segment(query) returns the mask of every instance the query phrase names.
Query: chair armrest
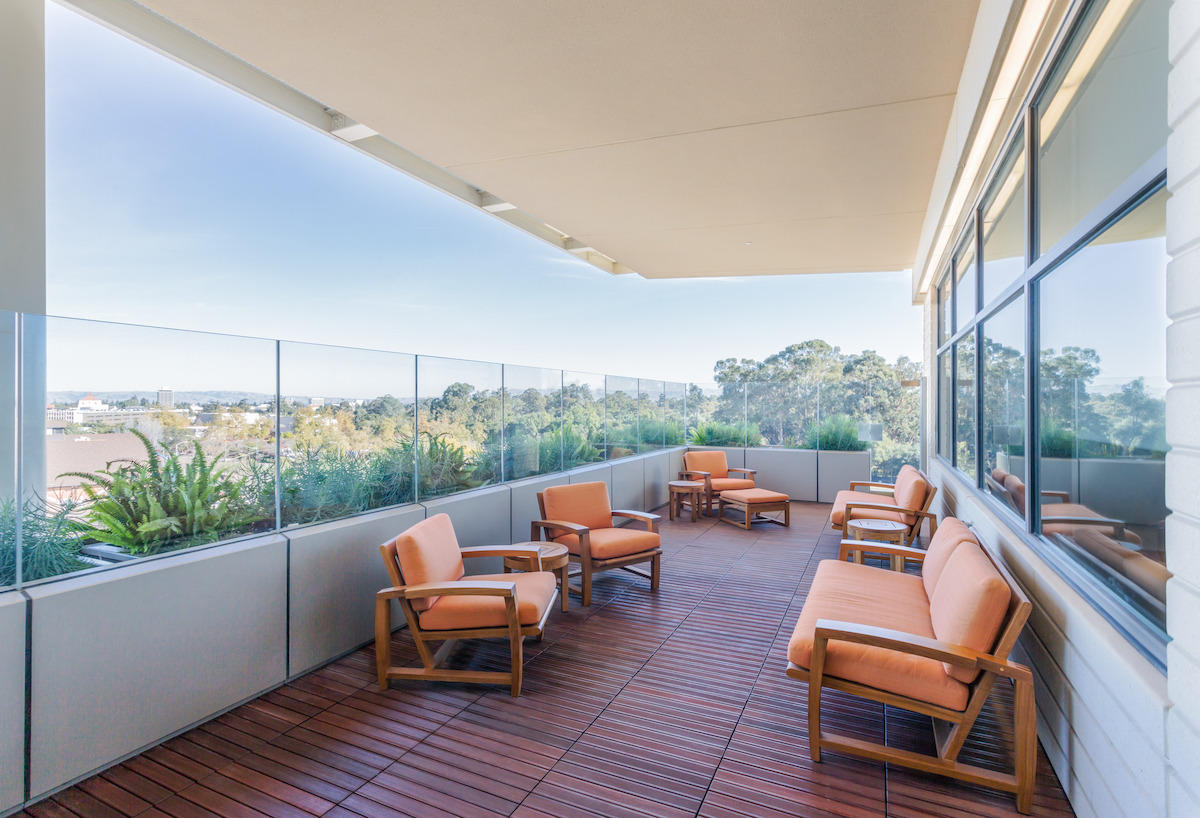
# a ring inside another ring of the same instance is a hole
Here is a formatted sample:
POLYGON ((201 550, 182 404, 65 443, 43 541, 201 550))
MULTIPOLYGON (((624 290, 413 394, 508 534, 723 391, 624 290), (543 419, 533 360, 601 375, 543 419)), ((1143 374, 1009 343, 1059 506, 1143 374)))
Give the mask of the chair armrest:
POLYGON ((918 515, 920 510, 907 508, 892 504, 874 503, 868 501, 866 502, 857 502, 847 503, 844 509, 844 519, 847 520, 851 518, 851 509, 865 509, 889 511, 910 515, 918 515))
POLYGON ((570 533, 580 535, 590 530, 585 526, 562 520, 539 520, 531 522, 531 532, 536 532, 540 530, 560 529, 570 533))
POLYGON ((460 548, 462 558, 492 557, 521 558, 529 560, 533 571, 541 571, 540 546, 532 545, 498 545, 496 546, 481 546, 460 548))
POLYGON ((404 596, 408 599, 417 599, 435 596, 483 596, 516 597, 516 585, 512 582, 464 579, 459 581, 426 583, 404 587, 404 596))
POLYGON ((851 481, 849 490, 854 491, 861 487, 886 489, 894 492, 895 485, 877 482, 865 481, 851 481))
POLYGON ((1053 498, 1058 500, 1063 503, 1070 503, 1070 496, 1068 492, 1055 490, 1043 490, 1040 493, 1043 498, 1053 498))
POLYGON ((922 563, 927 554, 924 550, 881 542, 849 539, 845 539, 840 542, 839 560, 844 561, 849 555, 851 551, 860 551, 865 554, 889 556, 902 556, 906 559, 910 559, 922 563))
POLYGON ((877 647, 929 658, 969 669, 981 669, 1014 679, 1033 678, 1028 668, 995 656, 943 641, 891 629, 857 624, 843 621, 819 619, 816 624, 814 634, 814 653, 821 642, 821 652, 824 653, 824 643, 831 641, 842 641, 877 647))
POLYGON ((617 517, 623 517, 639 521, 646 523, 649 531, 655 532, 661 519, 660 515, 629 510, 612 510, 612 516, 617 517))
POLYGON ((737 472, 744 473, 751 476, 757 474, 758 470, 754 469, 738 468, 729 468, 728 471, 731 472, 737 472))
POLYGON ((1093 517, 1063 516, 1050 516, 1042 515, 1042 523, 1050 522, 1056 524, 1081 525, 1106 526, 1115 528, 1123 531, 1126 525, 1125 521, 1113 518, 1093 517))
POLYGON ((700 471, 690 471, 686 470, 679 472, 679 479, 694 478, 702 478, 706 479, 710 477, 712 473, 700 471))

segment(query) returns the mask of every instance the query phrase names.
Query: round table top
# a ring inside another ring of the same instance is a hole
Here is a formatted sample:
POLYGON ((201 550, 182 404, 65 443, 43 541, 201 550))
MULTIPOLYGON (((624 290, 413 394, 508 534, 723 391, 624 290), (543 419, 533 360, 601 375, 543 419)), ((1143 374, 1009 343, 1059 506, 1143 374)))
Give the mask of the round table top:
MULTIPOLYGON (((516 543, 512 545, 527 546, 535 545, 540 546, 540 556, 543 562, 568 558, 568 548, 564 544, 552 542, 538 542, 530 541, 522 543, 516 543)), ((529 566, 528 560, 517 557, 504 557, 505 563, 512 567, 520 568, 529 566)))
POLYGON ((678 480, 674 481, 669 481, 668 486, 672 488, 677 488, 681 489, 686 488, 690 489, 704 486, 704 482, 692 481, 685 481, 678 480))
POLYGON ((895 521, 865 518, 851 520, 846 524, 860 530, 877 531, 895 531, 907 529, 906 525, 900 522, 895 521))

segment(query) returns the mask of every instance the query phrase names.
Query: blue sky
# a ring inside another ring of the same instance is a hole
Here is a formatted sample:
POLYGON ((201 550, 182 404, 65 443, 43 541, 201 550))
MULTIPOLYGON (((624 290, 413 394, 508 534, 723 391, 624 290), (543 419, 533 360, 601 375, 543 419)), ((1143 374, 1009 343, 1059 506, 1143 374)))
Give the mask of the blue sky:
POLYGON ((888 358, 921 356, 921 312, 910 304, 910 277, 902 272, 831 276, 783 276, 754 279, 645 280, 637 276, 611 276, 265 107, 51 2, 47 6, 48 160, 48 313, 68 316, 671 380, 710 381, 715 360, 727 357, 762 358, 792 343, 820 337, 848 351, 874 349, 888 358))

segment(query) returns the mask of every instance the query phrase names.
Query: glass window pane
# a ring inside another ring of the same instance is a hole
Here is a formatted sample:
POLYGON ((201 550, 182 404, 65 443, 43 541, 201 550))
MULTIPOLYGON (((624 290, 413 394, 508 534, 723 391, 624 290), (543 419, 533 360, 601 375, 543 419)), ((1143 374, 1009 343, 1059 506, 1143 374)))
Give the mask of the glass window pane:
POLYGON ((58 318, 25 317, 22 341, 26 360, 24 390, 44 397, 46 433, 40 446, 25 449, 21 464, 23 485, 29 485, 38 521, 23 537, 24 549, 37 555, 26 579, 34 579, 199 545, 275 528, 275 345, 273 341, 58 318), (67 536, 67 519, 77 523, 75 536, 67 536), (81 354, 81 350, 99 350, 103 354, 81 354))
POLYGON ((638 405, 638 428, 639 450, 644 452, 663 448, 665 436, 665 384, 661 381, 640 379, 638 387, 639 394, 638 405))
POLYGON ((1039 281, 1040 307, 1039 458, 1041 533, 1094 576, 1120 600, 1161 629, 1165 622, 1165 486, 1166 298, 1165 191, 1159 192, 1039 281))
POLYGON ((938 346, 943 345, 952 332, 953 316, 952 309, 953 305, 952 300, 950 277, 947 272, 937 290, 937 298, 938 346))
POLYGON ((632 455, 638 452, 637 430, 638 412, 638 382, 636 378, 616 376, 605 376, 606 433, 606 460, 611 460, 632 455))
POLYGON ((571 372, 563 372, 563 443, 564 469, 568 470, 584 464, 602 461, 604 457, 605 443, 605 376, 571 372))
POLYGON ((666 406, 665 419, 664 442, 667 447, 684 445, 685 439, 686 413, 687 383, 667 382, 665 386, 666 406))
POLYGON ((977 287, 977 274, 974 233, 972 229, 968 231, 955 255, 954 262, 955 287, 954 292, 955 328, 956 332, 966 327, 971 321, 976 313, 977 287))
POLYGON ((504 365, 504 447, 503 480, 513 480, 562 470, 563 454, 562 418, 562 371, 510 365, 504 365))
POLYGON ((954 379, 955 413, 955 466, 974 479, 976 472, 976 449, 975 340, 973 332, 955 343, 955 375, 954 379))
POLYGON ((1023 484, 1025 479, 1024 448, 1026 408, 1025 391, 1025 303, 1023 297, 1016 299, 984 322, 983 400, 984 480, 986 489, 995 497, 1018 514, 1024 516, 1023 484))
POLYGON ((953 463, 953 394, 952 371, 952 351, 948 350, 940 355, 938 361, 938 452, 953 463))
POLYGON ((422 356, 417 359, 418 433, 416 452, 419 479, 418 499, 440 496, 501 481, 501 402, 502 368, 501 364, 422 356))
POLYGON ((983 302, 986 306, 1023 273, 1025 266, 1026 209, 1025 204, 1025 157, 1023 141, 1018 140, 1010 149, 993 182, 993 186, 982 206, 983 253, 982 276, 983 302))
POLYGON ((284 525, 317 522, 382 507, 414 502, 415 360, 413 355, 290 342, 280 342, 281 429, 281 512, 284 525))
POLYGON ((1093 3, 1050 78, 1038 102, 1039 122, 1038 182, 1040 253, 1050 248, 1167 143, 1168 131, 1167 96, 1167 45, 1168 25, 1167 0, 1111 0, 1093 3))

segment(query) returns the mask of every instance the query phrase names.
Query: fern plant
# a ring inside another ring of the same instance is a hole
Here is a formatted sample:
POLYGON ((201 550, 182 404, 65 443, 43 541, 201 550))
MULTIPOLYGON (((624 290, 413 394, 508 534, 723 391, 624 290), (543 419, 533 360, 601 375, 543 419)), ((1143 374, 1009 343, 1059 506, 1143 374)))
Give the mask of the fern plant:
POLYGON ((185 464, 176 453, 162 454, 142 432, 133 431, 145 447, 146 461, 121 460, 108 462, 105 468, 94 473, 70 472, 58 476, 76 476, 86 481, 80 486, 87 498, 78 530, 85 537, 124 548, 133 554, 153 554, 168 546, 185 547, 213 541, 232 533, 242 533, 265 516, 242 497, 243 483, 218 466, 221 454, 209 461, 198 442, 193 444, 193 457, 185 464))

